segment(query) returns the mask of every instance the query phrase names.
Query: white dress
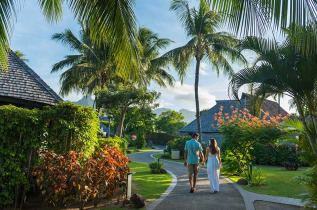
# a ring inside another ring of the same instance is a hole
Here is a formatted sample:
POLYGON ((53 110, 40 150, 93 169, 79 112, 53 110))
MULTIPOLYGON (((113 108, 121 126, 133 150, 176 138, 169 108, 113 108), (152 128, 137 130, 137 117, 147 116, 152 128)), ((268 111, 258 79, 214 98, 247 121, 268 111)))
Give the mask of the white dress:
POLYGON ((209 152, 208 156, 207 169, 208 179, 209 177, 211 191, 219 191, 219 176, 220 170, 219 161, 217 157, 217 153, 214 155, 209 152))

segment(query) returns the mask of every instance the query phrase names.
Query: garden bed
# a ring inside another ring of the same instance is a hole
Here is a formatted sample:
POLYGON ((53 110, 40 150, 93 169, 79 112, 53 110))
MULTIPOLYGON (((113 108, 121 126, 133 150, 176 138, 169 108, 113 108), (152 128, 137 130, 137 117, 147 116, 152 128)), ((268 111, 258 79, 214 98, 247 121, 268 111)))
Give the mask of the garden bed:
MULTIPOLYGON (((266 182, 266 185, 261 187, 241 186, 244 190, 256 193, 277 196, 293 198, 300 198, 300 194, 306 193, 307 191, 306 187, 295 182, 292 182, 291 179, 302 174, 306 170, 302 169, 295 171, 287 171, 281 168, 261 168, 264 178, 266 182)), ((238 176, 229 175, 224 173, 223 175, 229 178, 235 182, 242 177, 238 176)))

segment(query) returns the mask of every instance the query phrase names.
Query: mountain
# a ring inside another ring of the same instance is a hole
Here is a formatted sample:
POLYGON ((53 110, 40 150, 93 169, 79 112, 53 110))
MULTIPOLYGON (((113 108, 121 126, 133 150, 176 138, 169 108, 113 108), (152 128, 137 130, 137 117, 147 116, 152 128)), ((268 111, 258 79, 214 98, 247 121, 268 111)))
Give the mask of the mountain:
POLYGON ((154 113, 158 116, 162 114, 162 112, 165 112, 170 110, 172 109, 164 108, 156 108, 158 109, 154 109, 153 112, 154 113))
MULTIPOLYGON (((178 113, 182 113, 184 117, 184 122, 189 123, 195 119, 195 112, 185 109, 182 109, 178 111, 178 113)), ((163 112, 171 110, 172 109, 164 108, 158 108, 152 111, 159 116, 163 112)))
POLYGON ((76 102, 73 103, 78 104, 84 106, 94 107, 94 100, 89 96, 84 96, 83 98, 76 102))
POLYGON ((195 113, 195 112, 185 109, 181 109, 180 111, 179 109, 179 113, 182 113, 184 117, 184 121, 187 123, 190 123, 191 122, 196 118, 195 113))

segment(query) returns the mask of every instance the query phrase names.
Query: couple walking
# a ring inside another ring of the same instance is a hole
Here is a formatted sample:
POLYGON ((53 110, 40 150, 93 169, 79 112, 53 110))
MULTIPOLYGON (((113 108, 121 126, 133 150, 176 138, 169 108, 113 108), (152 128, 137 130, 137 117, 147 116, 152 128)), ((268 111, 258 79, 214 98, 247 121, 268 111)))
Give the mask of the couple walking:
POLYGON ((206 149, 205 157, 204 158, 202 146, 198 141, 199 139, 199 133, 194 133, 191 140, 187 141, 184 150, 185 150, 184 157, 184 166, 188 167, 190 187, 190 192, 193 193, 196 189, 197 176, 199 171, 199 155, 202 160, 202 165, 204 166, 207 160, 207 172, 210 183, 211 194, 219 191, 219 177, 220 169, 222 168, 222 164, 220 156, 220 150, 215 139, 209 139, 209 145, 206 149))

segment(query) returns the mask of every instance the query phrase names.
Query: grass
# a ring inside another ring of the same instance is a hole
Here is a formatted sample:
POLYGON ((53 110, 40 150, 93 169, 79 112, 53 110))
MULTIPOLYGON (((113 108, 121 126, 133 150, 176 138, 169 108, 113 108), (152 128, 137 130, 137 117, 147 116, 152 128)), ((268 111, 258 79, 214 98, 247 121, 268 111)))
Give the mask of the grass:
POLYGON ((138 149, 135 147, 128 147, 127 151, 128 150, 131 151, 131 154, 138 152, 144 152, 150 150, 154 150, 150 147, 143 147, 142 149, 138 149))
POLYGON ((172 179, 171 175, 167 173, 168 174, 154 174, 150 173, 150 169, 148 165, 132 162, 128 164, 131 172, 136 172, 133 176, 133 184, 132 193, 137 193, 142 195, 146 200, 151 202, 159 198, 164 191, 168 188, 171 183, 172 179))
MULTIPOLYGON (((307 191, 306 187, 295 182, 292 182, 291 179, 302 174, 305 170, 302 169, 297 171, 286 171, 285 169, 281 168, 261 168, 262 171, 266 182, 266 186, 258 187, 245 186, 241 186, 244 190, 256 193, 263 194, 293 198, 300 198, 300 194, 304 193, 308 192, 307 191)), ((242 177, 236 176, 232 176, 224 174, 227 178, 228 177, 235 182, 236 182, 242 177)))
POLYGON ((154 154, 153 157, 162 159, 176 162, 180 162, 182 163, 185 161, 182 159, 177 159, 179 160, 171 159, 162 158, 160 157, 164 154, 160 153, 156 153, 158 154, 154 154))
MULTIPOLYGON (((159 198, 163 192, 165 192, 168 187, 170 186, 172 179, 171 175, 167 173, 168 174, 154 174, 150 173, 150 169, 148 165, 146 164, 137 163, 133 162, 131 162, 127 165, 131 168, 130 169, 131 172, 135 172, 136 173, 132 175, 132 194, 136 193, 141 195, 145 198, 147 202, 152 202, 159 198)), ((101 210, 115 210, 124 209, 126 208, 114 207, 109 207, 100 209, 101 210)))

